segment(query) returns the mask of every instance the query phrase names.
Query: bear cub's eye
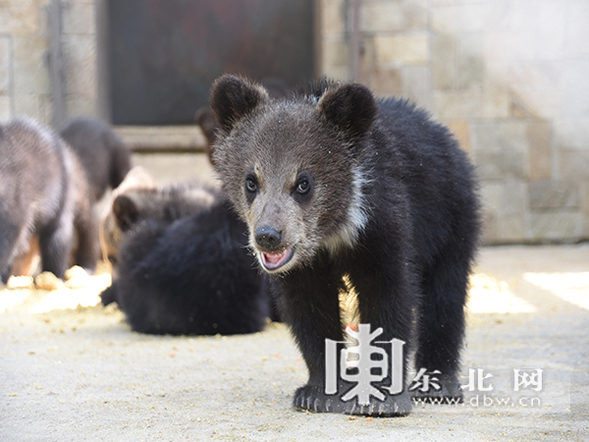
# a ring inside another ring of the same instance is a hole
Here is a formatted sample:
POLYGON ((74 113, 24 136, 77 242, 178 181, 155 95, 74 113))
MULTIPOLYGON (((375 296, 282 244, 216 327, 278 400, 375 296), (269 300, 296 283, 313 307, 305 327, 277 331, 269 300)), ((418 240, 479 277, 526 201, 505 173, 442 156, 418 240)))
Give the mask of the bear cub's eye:
POLYGON ((257 191, 258 187, 256 180, 253 177, 249 176, 246 179, 245 186, 247 191, 251 193, 255 193, 257 191))
POLYGON ((304 178, 298 182, 296 189, 297 193, 302 194, 303 194, 307 193, 310 189, 310 184, 308 180, 304 178))
POLYGON ((298 200, 299 203, 304 204, 308 203, 311 199, 313 194, 314 184, 312 175, 307 171, 301 171, 298 176, 296 183, 292 191, 293 193, 293 197, 298 200))

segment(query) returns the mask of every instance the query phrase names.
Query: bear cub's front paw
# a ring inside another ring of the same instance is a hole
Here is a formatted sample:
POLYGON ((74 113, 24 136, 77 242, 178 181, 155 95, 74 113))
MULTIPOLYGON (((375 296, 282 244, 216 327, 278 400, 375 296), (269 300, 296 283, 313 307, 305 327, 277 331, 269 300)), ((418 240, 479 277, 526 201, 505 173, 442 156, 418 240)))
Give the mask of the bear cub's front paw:
POLYGON ((371 395, 368 405, 359 405, 356 397, 343 402, 340 395, 326 395, 321 387, 308 385, 298 388, 294 396, 293 404, 295 408, 302 410, 314 412, 324 412, 341 413, 353 415, 362 415, 380 417, 399 417, 408 415, 411 411, 412 407, 412 400, 410 395, 405 391, 398 395, 386 395, 383 401, 379 400, 371 395))

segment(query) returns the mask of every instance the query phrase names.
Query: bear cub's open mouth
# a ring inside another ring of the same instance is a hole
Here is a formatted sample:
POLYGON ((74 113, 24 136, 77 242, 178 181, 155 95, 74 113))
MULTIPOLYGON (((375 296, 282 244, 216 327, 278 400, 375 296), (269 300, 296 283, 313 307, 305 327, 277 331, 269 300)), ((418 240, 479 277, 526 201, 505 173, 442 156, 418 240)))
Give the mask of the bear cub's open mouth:
POLYGON ((292 247, 276 252, 260 252, 261 259, 262 263, 267 270, 276 270, 283 266, 290 261, 293 255, 294 255, 294 251, 292 247))

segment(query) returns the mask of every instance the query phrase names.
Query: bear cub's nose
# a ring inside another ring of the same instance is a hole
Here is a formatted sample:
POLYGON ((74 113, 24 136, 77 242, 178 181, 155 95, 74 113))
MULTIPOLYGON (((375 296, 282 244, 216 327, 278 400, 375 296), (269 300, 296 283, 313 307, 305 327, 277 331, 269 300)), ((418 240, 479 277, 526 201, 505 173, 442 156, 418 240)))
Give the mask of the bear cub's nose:
POLYGON ((258 246, 259 246, 265 250, 273 250, 279 247, 282 241, 282 233, 271 227, 267 226, 264 226, 257 229, 255 233, 255 240, 258 246))

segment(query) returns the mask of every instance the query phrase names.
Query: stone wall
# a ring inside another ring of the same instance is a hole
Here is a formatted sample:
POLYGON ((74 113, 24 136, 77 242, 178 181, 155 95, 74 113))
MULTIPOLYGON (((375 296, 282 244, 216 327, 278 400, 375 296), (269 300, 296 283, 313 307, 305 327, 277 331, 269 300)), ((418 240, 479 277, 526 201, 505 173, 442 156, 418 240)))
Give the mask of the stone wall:
MULTIPOLYGON (((579 0, 361 0, 360 12, 361 54, 360 80, 380 94, 395 94, 409 98, 431 111, 436 119, 448 124, 478 166, 484 208, 485 242, 490 243, 573 241, 589 238, 589 27, 589 1, 579 0)), ((323 0, 323 71, 328 75, 350 80, 351 0, 323 0)))
POLYGON ((70 118, 81 115, 97 117, 99 113, 98 95, 99 91, 98 78, 97 33, 96 0, 61 0, 62 8, 62 48, 65 67, 65 117, 70 118))
MULTIPOLYGON (((370 86, 380 95, 396 94, 409 98, 431 111, 435 118, 449 125, 465 150, 471 154, 478 168, 484 205, 485 243, 572 241, 589 238, 589 51, 589 1, 580 0, 359 0, 360 4, 359 30, 361 45, 359 80, 370 86)), ((29 115, 48 125, 54 121, 49 57, 51 50, 49 15, 50 0, 0 0, 0 119, 29 115)), ((109 117, 104 102, 104 84, 101 80, 99 10, 105 0, 60 0, 62 26, 60 36, 63 59, 63 97, 65 118, 83 115, 109 117)), ((317 0, 321 12, 319 73, 341 79, 350 79, 351 5, 355 0, 317 0)))
POLYGON ((48 66, 49 32, 47 16, 45 9, 48 1, 36 0, 5 0, 0 3, 0 118, 5 119, 17 115, 29 115, 43 122, 48 122, 51 118, 51 99, 48 66))
MULTIPOLYGON (((44 124, 52 125, 53 121, 53 102, 50 65, 51 43, 50 9, 52 2, 48 0, 1 0, 0 5, 0 118, 5 119, 25 115, 32 117, 44 124)), ((93 0, 62 0, 60 4, 61 8, 61 45, 63 57, 63 78, 65 109, 65 119, 81 115, 97 116, 97 87, 95 5, 93 0)))

